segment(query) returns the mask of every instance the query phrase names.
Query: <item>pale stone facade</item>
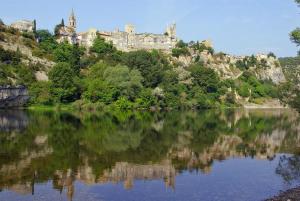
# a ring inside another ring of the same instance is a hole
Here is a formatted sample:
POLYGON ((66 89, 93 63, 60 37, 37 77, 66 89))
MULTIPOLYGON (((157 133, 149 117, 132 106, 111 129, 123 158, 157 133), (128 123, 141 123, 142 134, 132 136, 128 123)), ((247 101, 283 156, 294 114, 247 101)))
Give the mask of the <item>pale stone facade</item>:
POLYGON ((109 32, 107 31, 98 31, 95 29, 90 29, 89 31, 80 33, 76 33, 76 18, 73 10, 69 20, 69 25, 61 28, 60 32, 60 36, 58 42, 68 41, 69 43, 73 44, 77 43, 88 48, 92 46, 94 40, 99 36, 103 37, 107 42, 111 42, 119 50, 129 52, 127 51, 131 51, 143 49, 148 50, 154 49, 166 51, 169 51, 174 48, 177 42, 176 31, 176 26, 177 25, 173 24, 167 27, 166 32, 163 34, 141 33, 141 34, 136 33, 135 26, 131 24, 125 25, 125 31, 118 30, 109 32))
POLYGON ((141 33, 136 33, 133 25, 125 25, 125 32, 117 30, 113 32, 98 31, 98 34, 107 41, 112 42, 115 47, 119 50, 127 52, 137 50, 143 49, 148 50, 154 49, 166 51, 169 51, 174 48, 177 42, 176 31, 176 24, 169 26, 164 34, 141 33))
POLYGON ((77 35, 77 41, 79 44, 80 45, 86 47, 90 47, 92 46, 95 39, 97 38, 98 32, 96 29, 93 28, 91 29, 90 30, 86 32, 80 33, 77 35))
POLYGON ((34 28, 34 23, 33 21, 25 20, 19 20, 21 21, 17 21, 11 24, 10 26, 14 28, 20 30, 18 31, 27 32, 32 32, 34 28))
POLYGON ((71 44, 73 44, 77 43, 77 35, 76 33, 77 21, 74 13, 72 9, 72 12, 69 18, 69 24, 70 25, 61 27, 59 31, 59 35, 60 35, 57 41, 60 43, 66 41, 70 43, 71 44))

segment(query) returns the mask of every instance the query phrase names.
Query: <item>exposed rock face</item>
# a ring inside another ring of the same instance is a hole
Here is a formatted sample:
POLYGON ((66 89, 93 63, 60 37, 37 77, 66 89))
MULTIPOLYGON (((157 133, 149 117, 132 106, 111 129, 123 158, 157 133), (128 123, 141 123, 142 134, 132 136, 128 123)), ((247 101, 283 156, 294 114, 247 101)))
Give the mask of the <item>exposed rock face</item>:
POLYGON ((39 81, 48 81, 49 79, 46 73, 47 72, 41 71, 37 71, 35 74, 36 79, 39 81))
MULTIPOLYGON (((222 53, 212 55, 209 51, 205 50, 201 52, 196 51, 189 47, 190 56, 180 56, 179 58, 175 58, 173 62, 178 63, 181 67, 185 68, 196 62, 198 60, 202 62, 205 66, 214 70, 223 79, 237 79, 243 74, 243 70, 238 68, 238 62, 243 62, 251 57, 230 55, 222 53)), ((253 57, 256 61, 256 64, 249 66, 249 70, 251 70, 259 79, 264 80, 271 80, 274 84, 278 84, 282 83, 286 81, 286 79, 279 61, 278 59, 262 54, 258 54, 253 57)), ((202 43, 206 45, 206 42, 202 43)))
POLYGON ((28 32, 32 32, 34 27, 34 23, 33 21, 25 20, 22 20, 15 22, 11 24, 11 28, 12 27, 21 31, 28 32))
POLYGON ((39 64, 48 68, 50 68, 54 66, 55 64, 54 62, 44 59, 43 59, 33 56, 31 49, 23 45, 14 43, 12 42, 1 42, 0 40, 0 45, 3 49, 12 51, 16 51, 18 50, 20 51, 22 55, 26 56, 29 59, 22 59, 22 62, 26 64, 26 65, 33 64, 39 64))
POLYGON ((0 87, 0 108, 23 107, 22 106, 26 105, 29 99, 28 91, 27 91, 26 87, 22 86, 15 86, 17 87, 9 86, 4 86, 0 87))
POLYGON ((273 83, 278 84, 282 83, 286 81, 284 74, 279 62, 276 58, 272 57, 268 57, 267 55, 263 55, 261 54, 256 56, 256 59, 260 62, 264 61, 265 63, 265 67, 263 68, 257 68, 257 77, 263 80, 271 80, 273 83))

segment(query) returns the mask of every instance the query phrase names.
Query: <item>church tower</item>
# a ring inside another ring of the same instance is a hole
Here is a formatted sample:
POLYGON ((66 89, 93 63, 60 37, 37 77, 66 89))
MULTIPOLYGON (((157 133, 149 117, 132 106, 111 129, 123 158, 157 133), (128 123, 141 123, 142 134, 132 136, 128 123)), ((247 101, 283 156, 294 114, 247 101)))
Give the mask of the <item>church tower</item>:
POLYGON ((70 16, 69 19, 69 27, 74 29, 75 31, 76 29, 76 25, 77 27, 76 23, 77 24, 75 15, 73 10, 73 8, 70 16))
POLYGON ((176 23, 174 23, 169 26, 167 28, 166 32, 170 38, 171 37, 173 39, 177 38, 176 37, 176 23))

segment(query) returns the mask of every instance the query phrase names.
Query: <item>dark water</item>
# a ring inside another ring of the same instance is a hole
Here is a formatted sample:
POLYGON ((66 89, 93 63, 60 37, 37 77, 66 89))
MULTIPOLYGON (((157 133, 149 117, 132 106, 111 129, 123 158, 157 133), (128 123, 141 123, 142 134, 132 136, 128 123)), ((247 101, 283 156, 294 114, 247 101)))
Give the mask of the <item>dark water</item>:
POLYGON ((174 112, 155 114, 143 112, 139 113, 77 114, 42 112, 12 111, 0 111, 0 201, 30 201, 34 200, 59 201, 69 200, 78 201, 194 201, 202 200, 206 201, 251 201, 262 200, 275 195, 280 191, 300 185, 300 128, 300 117, 294 112, 287 110, 236 110, 212 111, 198 111, 174 112))

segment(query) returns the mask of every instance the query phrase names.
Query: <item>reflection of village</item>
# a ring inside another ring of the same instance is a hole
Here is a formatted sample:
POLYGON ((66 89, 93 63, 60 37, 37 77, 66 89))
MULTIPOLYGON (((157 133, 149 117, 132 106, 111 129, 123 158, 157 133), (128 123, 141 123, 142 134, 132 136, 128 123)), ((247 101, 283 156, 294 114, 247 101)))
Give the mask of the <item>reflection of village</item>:
MULTIPOLYGON (((206 147, 200 152, 196 152, 189 146, 194 139, 190 130, 180 131, 178 138, 168 152, 164 159, 160 162, 144 164, 136 164, 128 162, 117 162, 110 168, 106 169, 97 177, 89 163, 89 159, 85 158, 82 163, 77 169, 57 170, 52 176, 53 188, 67 193, 67 197, 71 200, 75 193, 75 182, 81 182, 87 185, 114 183, 114 184, 123 183, 124 189, 130 189, 134 187, 134 182, 144 180, 161 180, 167 188, 175 189, 175 178, 183 170, 200 170, 204 174, 209 174, 214 161, 223 160, 234 158, 252 157, 258 159, 269 160, 273 160, 278 152, 284 152, 287 150, 281 150, 289 146, 287 152, 294 149, 286 144, 287 138, 294 142, 295 146, 300 143, 300 125, 297 119, 297 115, 284 116, 285 110, 277 110, 273 111, 262 111, 254 113, 257 115, 262 115, 266 117, 284 117, 286 121, 290 122, 289 129, 293 127, 293 131, 280 127, 274 126, 271 132, 258 135, 247 143, 246 149, 241 145, 245 144, 244 140, 233 132, 232 135, 219 135, 212 145, 206 147), (255 149, 255 153, 250 151, 255 149)), ((32 175, 32 180, 24 183, 12 182, 16 181, 23 176, 24 172, 32 163, 36 159, 45 157, 51 155, 53 149, 47 146, 47 137, 41 136, 36 136, 34 142, 39 149, 33 152, 29 151, 22 153, 22 160, 9 164, 2 164, 0 167, 0 189, 7 189, 22 194, 27 194, 34 193, 34 188, 35 178, 39 176, 37 172, 32 175)), ((225 116, 220 116, 228 123, 227 127, 234 128, 236 123, 242 118, 248 118, 247 124, 252 124, 251 118, 252 112, 246 111, 238 111, 229 119, 225 116)), ((161 121, 151 126, 158 131, 163 128, 163 122, 161 121)), ((240 131, 236 130, 237 134, 240 131)))

